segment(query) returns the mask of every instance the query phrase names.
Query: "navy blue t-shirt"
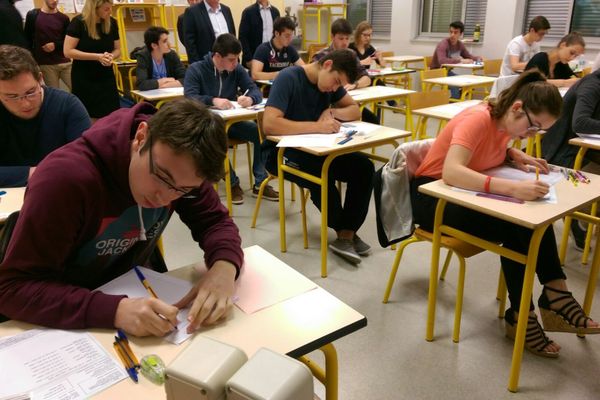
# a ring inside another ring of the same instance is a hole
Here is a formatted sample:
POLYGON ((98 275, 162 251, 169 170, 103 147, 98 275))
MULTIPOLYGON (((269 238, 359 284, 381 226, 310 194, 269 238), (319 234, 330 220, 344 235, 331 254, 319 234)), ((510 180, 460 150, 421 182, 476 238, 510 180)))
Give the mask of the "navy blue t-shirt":
POLYGON ((342 99, 347 93, 345 89, 340 86, 336 92, 321 92, 316 85, 310 82, 304 70, 301 66, 292 66, 280 72, 274 82, 267 100, 266 106, 275 107, 283 112, 285 118, 294 121, 317 121, 323 111, 333 104, 342 99))
POLYGON ((271 41, 262 43, 257 48, 254 54, 253 59, 263 63, 263 72, 276 72, 295 64, 299 58, 299 55, 297 51, 294 47, 285 47, 279 50, 275 47, 272 40, 271 41))

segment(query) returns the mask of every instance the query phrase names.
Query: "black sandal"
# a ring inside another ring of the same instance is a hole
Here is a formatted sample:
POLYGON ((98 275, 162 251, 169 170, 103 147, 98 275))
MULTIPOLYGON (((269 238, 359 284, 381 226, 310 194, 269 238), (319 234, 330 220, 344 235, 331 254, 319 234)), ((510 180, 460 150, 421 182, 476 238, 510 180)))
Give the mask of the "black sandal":
MULTIPOLYGON (((529 314, 525 339, 525 348, 529 351, 536 355, 549 358, 557 358, 560 353, 546 350, 547 346, 554 343, 554 342, 545 335, 544 331, 539 323, 535 314, 529 314)), ((505 313, 505 331, 507 337, 513 340, 515 339, 516 333, 517 322, 514 317, 516 315, 510 307, 505 313)))
POLYGON ((544 286, 542 293, 538 301, 543 324, 545 330, 551 332, 563 332, 581 334, 596 334, 600 333, 600 327, 588 327, 588 322, 592 320, 586 315, 578 302, 573 298, 572 293, 568 291, 564 291, 544 286), (561 294, 555 299, 550 301, 546 294, 546 290, 561 294), (565 302, 559 309, 553 309, 552 305, 559 302, 565 302))

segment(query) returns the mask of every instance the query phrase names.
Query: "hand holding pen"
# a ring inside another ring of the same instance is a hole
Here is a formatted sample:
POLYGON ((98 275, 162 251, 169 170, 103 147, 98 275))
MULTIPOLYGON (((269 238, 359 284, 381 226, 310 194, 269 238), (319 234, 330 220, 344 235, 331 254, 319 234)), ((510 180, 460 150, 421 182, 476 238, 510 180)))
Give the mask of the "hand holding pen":
POLYGON ((243 95, 239 96, 237 99, 238 104, 242 107, 244 108, 252 106, 253 101, 252 98, 247 96, 249 89, 246 89, 246 90, 243 95))

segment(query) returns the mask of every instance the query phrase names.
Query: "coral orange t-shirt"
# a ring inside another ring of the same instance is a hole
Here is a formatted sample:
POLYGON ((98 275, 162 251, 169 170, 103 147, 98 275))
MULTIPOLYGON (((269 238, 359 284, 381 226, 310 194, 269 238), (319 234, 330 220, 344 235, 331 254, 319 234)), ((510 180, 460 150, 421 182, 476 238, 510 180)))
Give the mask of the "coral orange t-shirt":
POLYGON ((425 176, 438 179, 442 178, 442 170, 446 156, 451 145, 461 145, 472 151, 472 156, 466 167, 476 171, 482 171, 502 164, 505 160, 507 147, 510 137, 506 132, 497 128, 496 122, 491 117, 489 108, 485 103, 466 109, 452 119, 440 133, 423 161, 415 173, 415 177, 425 176))

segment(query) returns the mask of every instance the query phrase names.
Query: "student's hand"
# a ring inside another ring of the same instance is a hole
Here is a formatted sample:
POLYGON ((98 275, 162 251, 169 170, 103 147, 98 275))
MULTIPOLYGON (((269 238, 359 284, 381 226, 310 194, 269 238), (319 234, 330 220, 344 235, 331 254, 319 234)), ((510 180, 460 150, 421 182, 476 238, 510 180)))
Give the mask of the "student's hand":
POLYGON ((124 298, 119 302, 116 313, 114 323, 116 328, 122 329, 126 332, 138 336, 145 336, 152 335, 161 337, 172 331, 177 324, 177 314, 179 310, 176 306, 170 305, 165 303, 159 299, 151 298, 124 298), (164 316, 168 321, 161 318, 158 314, 164 316))
POLYGON ((335 119, 331 118, 327 119, 321 119, 316 122, 317 126, 317 132, 322 133, 338 133, 341 127, 341 122, 335 119))
POLYGON ((176 81, 174 78, 170 77, 166 77, 164 78, 160 78, 156 81, 158 81, 159 88, 162 88, 167 86, 168 84, 173 82, 176 81))
POLYGON ((54 42, 49 42, 40 47, 44 50, 44 51, 49 53, 55 50, 55 46, 54 42))
POLYGON ((349 83, 344 86, 344 89, 347 91, 353 90, 357 88, 357 84, 355 83, 349 83))
POLYGON ((252 106, 253 102, 252 98, 248 96, 239 96, 237 99, 238 104, 242 107, 244 108, 252 106))
POLYGON ((513 165, 517 168, 526 172, 531 171, 531 168, 535 169, 536 167, 539 168, 540 173, 544 173, 545 174, 549 173, 549 169, 547 161, 544 159, 539 158, 535 158, 529 155, 518 149, 513 148, 508 150, 507 154, 509 159, 513 162, 513 165))
POLYGON ((360 61, 360 64, 367 67, 371 65, 373 58, 369 57, 366 57, 366 58, 360 61))
POLYGON ((563 87, 570 87, 574 84, 580 79, 576 77, 571 77, 573 78, 563 80, 563 87))
POLYGON ((543 197, 548 193, 549 189, 549 185, 543 181, 537 180, 531 181, 518 181, 513 183, 513 188, 511 192, 511 196, 522 200, 535 200, 539 198, 543 197))
POLYGON ((217 108, 223 110, 227 110, 233 108, 233 104, 227 99, 221 98, 213 98, 213 105, 217 108))
POLYGON ((464 59, 461 58, 461 63, 464 64, 469 64, 473 63, 473 60, 468 58, 464 59))
POLYGON ((187 333, 191 333, 203 325, 211 325, 227 315, 230 310, 233 303, 232 298, 234 291, 235 276, 237 271, 234 265, 227 261, 219 260, 208 271, 203 277, 199 283, 193 288, 180 300, 173 305, 179 308, 183 308, 187 306, 191 303, 191 307, 188 315, 188 319, 190 323, 187 329, 187 333))

